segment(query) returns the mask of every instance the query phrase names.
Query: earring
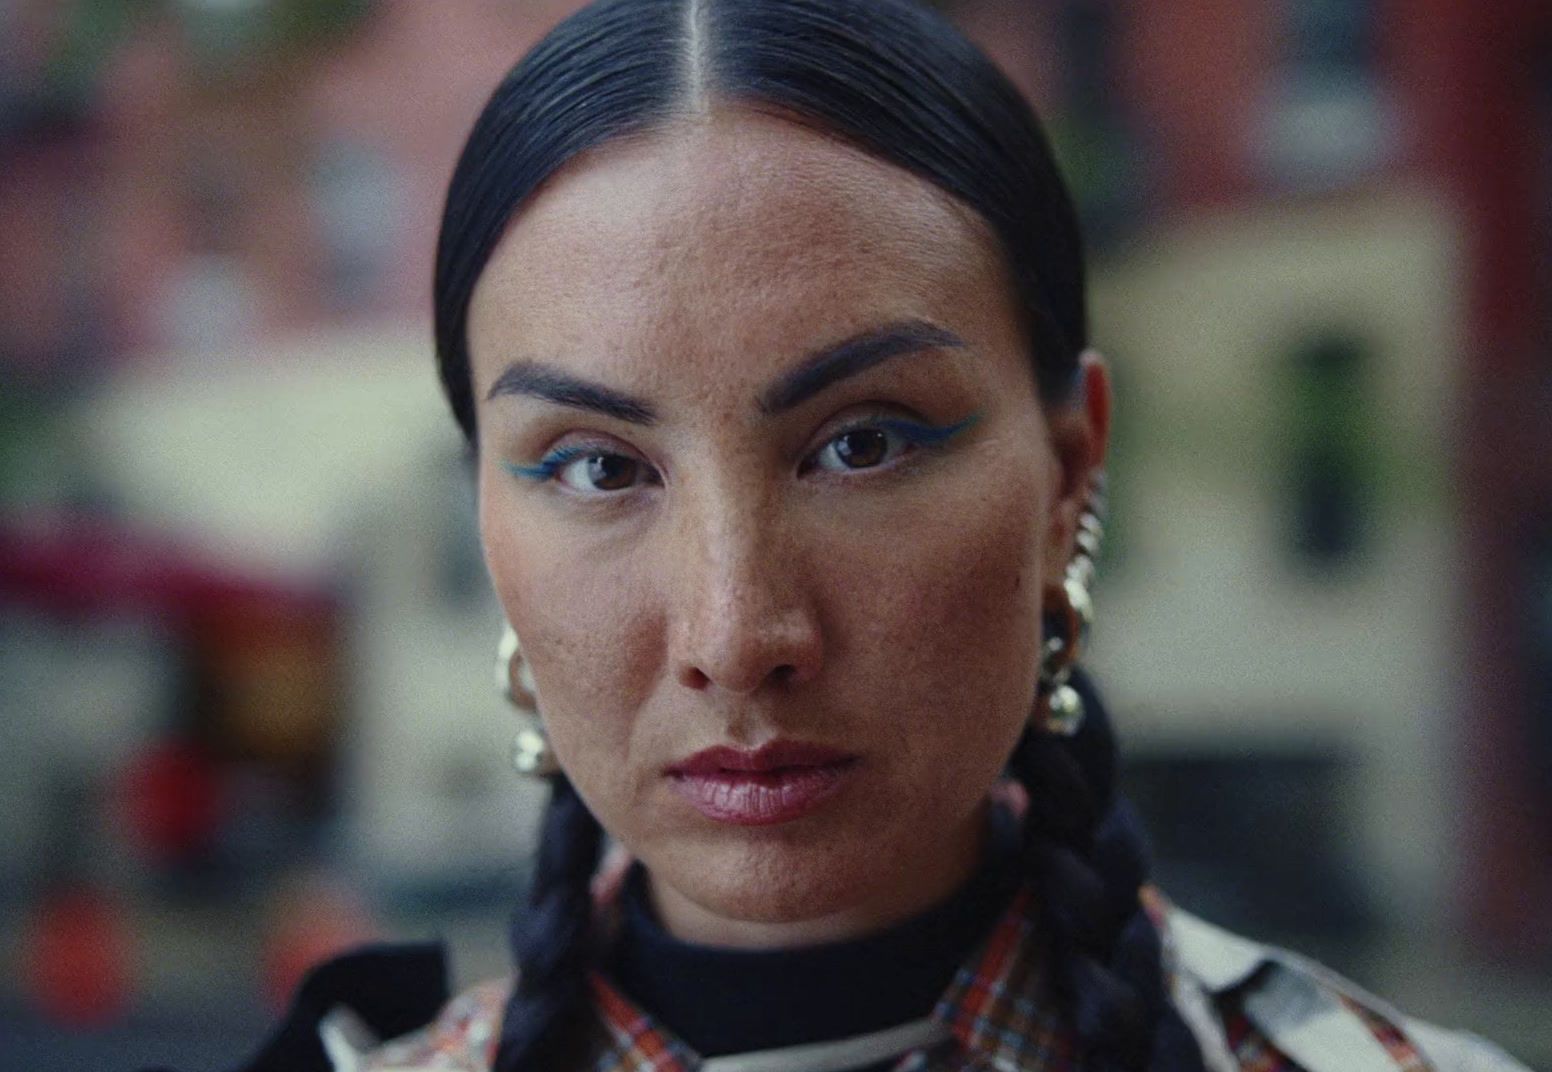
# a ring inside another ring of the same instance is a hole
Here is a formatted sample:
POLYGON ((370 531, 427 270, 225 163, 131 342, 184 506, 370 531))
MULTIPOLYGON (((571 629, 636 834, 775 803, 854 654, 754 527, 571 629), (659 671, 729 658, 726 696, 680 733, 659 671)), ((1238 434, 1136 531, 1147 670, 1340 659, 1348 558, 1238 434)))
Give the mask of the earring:
POLYGON ((1102 541, 1105 506, 1103 474, 1097 474, 1091 486, 1089 498, 1079 518, 1074 552, 1060 584, 1048 587, 1045 614, 1048 634, 1043 647, 1039 678, 1037 711, 1042 713, 1039 725, 1045 732, 1070 737, 1079 732, 1085 715, 1082 698, 1069 682, 1072 673, 1087 644, 1093 625, 1093 607, 1090 591, 1095 575, 1095 565, 1102 541))
POLYGON ((495 672, 498 689, 519 715, 519 728, 513 740, 512 765, 520 774, 538 778, 553 776, 561 770, 538 713, 534 680, 530 669, 523 656, 515 630, 508 623, 498 645, 495 672))

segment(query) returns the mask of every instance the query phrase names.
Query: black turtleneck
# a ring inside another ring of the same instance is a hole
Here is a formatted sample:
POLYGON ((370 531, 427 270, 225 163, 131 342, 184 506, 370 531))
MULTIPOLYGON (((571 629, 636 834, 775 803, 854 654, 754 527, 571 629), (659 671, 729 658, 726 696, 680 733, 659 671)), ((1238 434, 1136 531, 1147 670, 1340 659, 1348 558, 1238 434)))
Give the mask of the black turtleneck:
POLYGON ((621 928, 608 962, 608 972, 623 991, 699 1054, 708 1057, 841 1039, 894 1027, 928 1016, 955 974, 1001 914, 1020 882, 1016 823, 1003 809, 993 808, 985 860, 975 875, 950 899, 919 916, 879 933, 844 942, 788 950, 752 951, 692 945, 669 936, 655 916, 648 899, 644 871, 638 864, 628 876, 621 897, 621 928))

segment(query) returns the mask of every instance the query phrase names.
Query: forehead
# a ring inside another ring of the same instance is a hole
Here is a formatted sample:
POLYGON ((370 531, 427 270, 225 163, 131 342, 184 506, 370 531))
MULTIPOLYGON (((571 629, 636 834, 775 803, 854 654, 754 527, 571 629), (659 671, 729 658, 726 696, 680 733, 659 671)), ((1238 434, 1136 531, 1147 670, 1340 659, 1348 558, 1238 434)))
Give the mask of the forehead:
POLYGON ((469 340, 478 390, 509 361, 526 358, 579 364, 595 374, 623 373, 645 388, 657 372, 668 380, 698 358, 739 353, 742 365, 762 366, 761 357, 789 361, 795 352, 886 321, 917 317, 952 323, 959 331, 998 331, 1010 326, 1009 292, 994 242, 978 216, 926 181, 792 121, 728 109, 636 137, 617 140, 567 165, 522 209, 487 265, 470 305, 469 340))

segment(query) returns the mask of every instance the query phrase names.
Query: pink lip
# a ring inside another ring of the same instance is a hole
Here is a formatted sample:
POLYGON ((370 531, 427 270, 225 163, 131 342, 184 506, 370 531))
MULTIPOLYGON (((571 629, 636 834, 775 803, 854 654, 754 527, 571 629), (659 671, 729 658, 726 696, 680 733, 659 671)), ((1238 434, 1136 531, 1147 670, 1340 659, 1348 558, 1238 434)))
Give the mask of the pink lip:
POLYGON ((674 789, 708 819, 733 825, 754 826, 786 823, 809 814, 847 786, 857 767, 857 756, 836 749, 798 742, 776 741, 751 751, 720 747, 704 750, 665 771, 674 789))

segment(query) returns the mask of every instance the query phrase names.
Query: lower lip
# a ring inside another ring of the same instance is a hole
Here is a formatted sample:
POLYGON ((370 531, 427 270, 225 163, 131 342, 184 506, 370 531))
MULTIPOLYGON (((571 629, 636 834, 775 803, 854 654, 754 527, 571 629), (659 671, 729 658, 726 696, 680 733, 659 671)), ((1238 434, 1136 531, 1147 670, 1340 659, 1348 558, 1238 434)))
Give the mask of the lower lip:
POLYGON ((725 770, 712 773, 670 775, 670 781, 675 790, 703 815, 717 822, 743 826, 763 826, 790 822, 810 814, 846 787, 856 769, 855 761, 848 760, 833 764, 784 768, 763 772, 725 770))

